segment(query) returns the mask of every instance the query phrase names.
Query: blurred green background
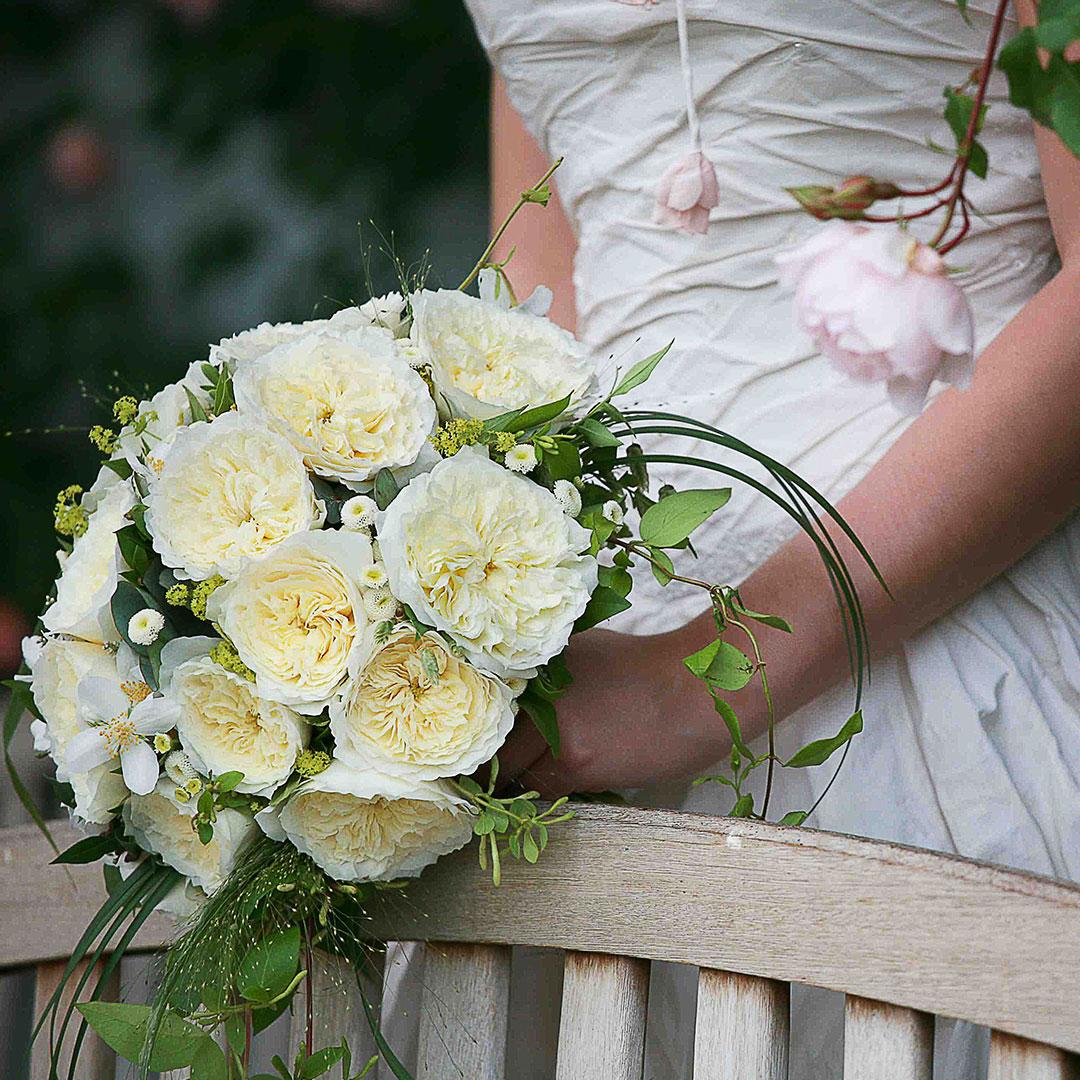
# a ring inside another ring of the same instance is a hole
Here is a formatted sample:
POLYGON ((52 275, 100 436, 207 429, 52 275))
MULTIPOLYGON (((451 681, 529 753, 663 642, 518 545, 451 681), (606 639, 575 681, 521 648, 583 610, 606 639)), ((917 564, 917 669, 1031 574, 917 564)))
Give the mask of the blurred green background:
POLYGON ((51 523, 55 492, 68 482, 90 483, 98 465, 85 434, 118 391, 141 394, 175 378, 214 341, 257 323, 329 314, 344 302, 366 299, 363 251, 374 247, 371 268, 377 292, 395 287, 395 273, 371 221, 407 264, 431 249, 434 283, 456 283, 467 272, 486 239, 487 67, 462 4, 449 0, 5 0, 0 5, 0 400, 2 515, 0 519, 0 664, 10 673, 23 618, 36 615, 56 571, 51 523))

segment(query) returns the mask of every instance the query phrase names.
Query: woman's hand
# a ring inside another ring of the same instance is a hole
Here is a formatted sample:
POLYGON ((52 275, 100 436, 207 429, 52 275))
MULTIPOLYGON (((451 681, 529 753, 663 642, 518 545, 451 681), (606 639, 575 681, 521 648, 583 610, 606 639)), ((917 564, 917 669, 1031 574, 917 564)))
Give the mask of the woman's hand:
POLYGON ((698 621, 677 632, 647 637, 635 637, 598 629, 574 636, 567 652, 567 664, 575 680, 564 697, 557 702, 562 750, 556 760, 530 719, 523 713, 499 755, 501 781, 516 780, 550 798, 574 792, 639 787, 700 774, 731 749, 726 729, 713 710, 705 687, 687 671, 681 659, 709 641, 710 618, 706 627, 698 621))

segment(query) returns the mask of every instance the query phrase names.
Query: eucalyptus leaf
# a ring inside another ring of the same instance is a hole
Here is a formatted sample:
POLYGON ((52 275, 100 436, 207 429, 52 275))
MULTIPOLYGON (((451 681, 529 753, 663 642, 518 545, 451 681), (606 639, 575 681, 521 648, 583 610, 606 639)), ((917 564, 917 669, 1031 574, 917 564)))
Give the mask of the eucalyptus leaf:
POLYGON ((863 729, 863 719, 860 709, 848 719, 838 733, 831 738, 816 740, 808 744, 795 753, 791 759, 784 763, 785 767, 801 768, 814 766, 822 764, 837 750, 863 729))
POLYGON ((675 547, 684 541, 730 499, 731 488, 715 489, 698 489, 670 494, 648 509, 641 518, 639 534, 643 542, 649 545, 664 548, 675 547))

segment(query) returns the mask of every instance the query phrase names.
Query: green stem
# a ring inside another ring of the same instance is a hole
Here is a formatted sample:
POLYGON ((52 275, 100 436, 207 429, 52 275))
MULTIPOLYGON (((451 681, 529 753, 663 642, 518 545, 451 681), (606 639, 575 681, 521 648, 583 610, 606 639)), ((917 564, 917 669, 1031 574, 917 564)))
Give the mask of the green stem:
POLYGON ((646 547, 639 546, 639 541, 626 541, 616 537, 610 537, 608 542, 618 545, 633 554, 644 558, 652 565, 662 571, 664 575, 672 580, 679 581, 711 592, 715 586, 701 580, 687 577, 670 571, 657 560, 652 555, 646 547))
MULTIPOLYGON (((488 258, 512 221, 517 214, 530 200, 526 198, 523 193, 514 207, 500 226, 474 267, 459 287, 459 291, 466 289, 474 280, 487 263, 488 258)), ((540 188, 548 181, 555 171, 562 164, 563 160, 560 156, 531 190, 536 190, 540 188)))

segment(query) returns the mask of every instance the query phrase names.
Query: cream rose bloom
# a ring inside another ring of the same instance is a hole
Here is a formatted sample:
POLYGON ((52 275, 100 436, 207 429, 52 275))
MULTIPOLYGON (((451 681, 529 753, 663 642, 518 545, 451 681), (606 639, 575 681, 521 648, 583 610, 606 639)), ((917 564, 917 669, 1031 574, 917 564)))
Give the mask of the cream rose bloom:
POLYGON ((374 298, 360 305, 341 309, 330 318, 328 325, 332 330, 352 330, 362 326, 373 326, 388 332, 395 338, 407 336, 408 330, 408 312, 405 299, 400 293, 392 292, 380 297, 374 298))
POLYGON ((238 410, 274 427, 298 449, 308 467, 318 474, 356 488, 372 478, 380 469, 406 467, 417 459, 436 421, 436 408, 425 383, 398 354, 392 338, 384 331, 367 326, 350 331, 315 333, 284 344, 237 370, 234 383, 238 410))
POLYGON ((379 648, 346 685, 343 695, 329 706, 336 755, 348 764, 361 769, 370 768, 407 779, 430 780, 470 773, 494 755, 513 726, 515 715, 511 690, 505 683, 453 655, 441 635, 431 632, 418 639, 412 627, 401 627, 379 648))
POLYGON ((328 325, 328 319, 318 319, 300 323, 285 323, 271 324, 267 322, 222 340, 210 349, 210 362, 216 365, 225 365, 231 370, 235 370, 255 360, 283 343, 295 340, 328 325))
POLYGON ((476 298, 456 290, 424 291, 411 297, 414 319, 411 338, 431 365, 434 383, 454 413, 483 418, 514 408, 550 403, 571 394, 573 400, 580 400, 593 388, 594 368, 574 336, 546 318, 521 307, 509 309, 495 299, 476 298))
POLYGON ((196 808, 192 803, 180 805, 170 796, 174 785, 164 779, 152 792, 143 796, 132 795, 124 805, 123 820, 127 831, 143 850, 159 855, 167 864, 186 876, 192 883, 211 895, 224 884, 243 848, 257 832, 254 821, 238 811, 229 809, 218 810, 212 841, 204 846, 191 824, 196 808))
POLYGON ((177 735, 193 766, 204 775, 241 771, 245 778, 235 789, 243 793, 268 795, 291 774, 297 757, 307 743, 310 731, 307 721, 285 706, 259 697, 250 681, 226 669, 208 657, 218 640, 206 637, 175 638, 164 646, 161 656, 161 690, 178 707, 177 735))
POLYGON ((49 633, 64 633, 93 642, 120 641, 111 613, 110 602, 118 581, 122 561, 115 533, 129 523, 126 516, 136 503, 135 493, 130 483, 122 482, 110 487, 91 515, 86 532, 75 540, 71 554, 64 560, 55 600, 42 615, 42 623, 49 633))
POLYGON ((367 770, 356 770, 336 760, 326 770, 303 784, 284 805, 260 812, 256 819, 267 835, 276 840, 288 840, 337 881, 389 880, 414 876, 442 856, 467 844, 473 832, 469 804, 441 783, 403 780, 367 770))
POLYGON ((491 461, 469 446, 408 485, 378 517, 377 526, 381 551, 394 595, 410 606, 420 619, 451 635, 477 665, 500 676, 528 676, 565 647, 576 619, 582 614, 597 583, 597 561, 587 552, 591 533, 566 515, 551 492, 491 461))
POLYGON ((363 639, 368 620, 364 610, 360 581, 363 571, 373 563, 371 541, 361 533, 341 531, 299 533, 284 541, 263 558, 249 564, 236 580, 216 590, 208 600, 207 617, 221 626, 245 664, 255 672, 258 695, 312 716, 322 711, 347 677, 350 653, 363 639))
POLYGON ((36 750, 47 752, 57 765, 57 781, 70 783, 75 795, 74 815, 86 823, 98 825, 108 822, 128 790, 116 770, 116 763, 111 761, 84 772, 73 772, 68 766, 67 745, 84 727, 78 716, 78 685, 84 678, 141 679, 136 673, 137 660, 127 649, 122 649, 125 671, 121 677, 116 653, 100 645, 62 638, 29 638, 24 644, 24 657, 30 670, 31 689, 38 710, 45 719, 33 721, 31 725, 36 750))
POLYGON ((215 574, 234 577, 247 560, 263 555, 290 535, 321 526, 326 513, 322 503, 318 501, 299 454, 285 438, 251 418, 228 412, 211 422, 199 422, 181 431, 170 449, 159 477, 147 496, 145 521, 164 564, 174 570, 177 577, 201 581, 215 574))

